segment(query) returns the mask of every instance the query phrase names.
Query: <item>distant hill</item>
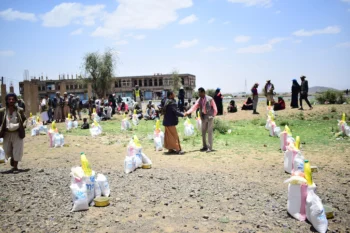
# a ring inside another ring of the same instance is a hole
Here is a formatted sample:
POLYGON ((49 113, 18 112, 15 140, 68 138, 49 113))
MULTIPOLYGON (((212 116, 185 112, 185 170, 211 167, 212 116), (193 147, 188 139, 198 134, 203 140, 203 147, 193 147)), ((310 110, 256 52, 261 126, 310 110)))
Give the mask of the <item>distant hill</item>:
POLYGON ((314 87, 309 88, 309 93, 324 92, 328 90, 331 90, 340 91, 334 88, 327 87, 317 86, 316 86, 314 87))

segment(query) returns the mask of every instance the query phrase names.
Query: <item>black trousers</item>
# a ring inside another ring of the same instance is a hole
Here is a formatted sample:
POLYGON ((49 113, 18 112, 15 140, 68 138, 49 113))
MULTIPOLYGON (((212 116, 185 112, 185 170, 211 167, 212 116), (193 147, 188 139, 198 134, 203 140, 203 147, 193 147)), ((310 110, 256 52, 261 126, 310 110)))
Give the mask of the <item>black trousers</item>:
POLYGON ((302 100, 306 100, 305 101, 311 109, 312 107, 308 99, 308 94, 306 93, 304 94, 300 94, 300 106, 302 109, 302 100))

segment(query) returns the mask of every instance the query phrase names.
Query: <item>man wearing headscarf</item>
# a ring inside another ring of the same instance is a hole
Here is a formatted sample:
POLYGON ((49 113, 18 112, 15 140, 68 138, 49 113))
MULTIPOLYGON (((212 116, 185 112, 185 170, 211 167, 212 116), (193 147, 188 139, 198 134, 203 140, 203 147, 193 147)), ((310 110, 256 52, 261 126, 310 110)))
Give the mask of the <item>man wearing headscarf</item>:
POLYGON ((214 100, 217 107, 217 115, 223 115, 223 97, 221 93, 221 89, 219 88, 217 88, 214 95, 214 100))
POLYGON ((69 98, 67 92, 64 92, 63 103, 63 121, 65 121, 65 120, 68 116, 68 115, 70 112, 69 102, 69 98))
POLYGON ((138 85, 135 85, 135 89, 133 91, 133 95, 134 101, 138 103, 138 105, 142 111, 142 107, 143 95, 142 91, 140 90, 138 85))
POLYGON ((273 103, 274 105, 274 98, 273 100, 274 90, 274 86, 271 82, 271 80, 267 80, 266 84, 264 88, 264 93, 266 97, 267 101, 267 104, 268 106, 270 101, 272 106, 273 103))
POLYGON ((7 159, 11 157, 11 161, 10 163, 13 168, 11 172, 18 173, 18 162, 22 161, 23 153, 23 148, 24 144, 23 139, 25 136, 26 118, 23 109, 19 107, 16 107, 17 97, 15 93, 10 93, 5 96, 6 106, 0 109, 0 122, 1 126, 0 131, 0 138, 3 138, 3 148, 7 159))

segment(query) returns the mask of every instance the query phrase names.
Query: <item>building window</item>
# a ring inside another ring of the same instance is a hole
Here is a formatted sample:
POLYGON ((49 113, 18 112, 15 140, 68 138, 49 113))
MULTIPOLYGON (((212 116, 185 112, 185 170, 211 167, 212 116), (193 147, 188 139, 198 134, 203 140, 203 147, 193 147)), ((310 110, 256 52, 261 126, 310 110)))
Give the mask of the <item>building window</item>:
POLYGON ((142 80, 139 80, 139 85, 141 88, 142 84, 142 80))
POLYGON ((57 88, 57 90, 60 90, 60 85, 58 85, 57 88))
POLYGON ((163 86, 163 79, 159 79, 159 86, 163 86))
POLYGON ((149 86, 153 86, 152 79, 149 79, 149 86))
POLYGON ((122 87, 126 87, 126 81, 124 79, 122 82, 122 87))
POLYGON ((147 83, 147 79, 144 80, 144 85, 145 87, 148 86, 147 83))
POLYGON ((87 89, 88 85, 86 84, 84 84, 84 89, 87 89))
POLYGON ((38 91, 41 91, 41 86, 38 86, 38 91))
POLYGON ((74 85, 70 85, 70 89, 73 90, 74 89, 74 85))
POLYGON ((183 86, 184 84, 184 79, 185 78, 181 77, 181 82, 183 86))
POLYGON ((69 90, 69 85, 66 85, 66 89, 69 90))
POLYGON ((154 79, 154 86, 158 86, 158 79, 154 79))
POLYGON ((76 83, 74 88, 77 89, 78 89, 78 85, 76 83))
POLYGON ((116 88, 120 87, 118 85, 118 81, 116 81, 115 84, 115 88, 116 88))
POLYGON ((45 89, 45 86, 42 86, 42 91, 45 91, 46 87, 45 89))

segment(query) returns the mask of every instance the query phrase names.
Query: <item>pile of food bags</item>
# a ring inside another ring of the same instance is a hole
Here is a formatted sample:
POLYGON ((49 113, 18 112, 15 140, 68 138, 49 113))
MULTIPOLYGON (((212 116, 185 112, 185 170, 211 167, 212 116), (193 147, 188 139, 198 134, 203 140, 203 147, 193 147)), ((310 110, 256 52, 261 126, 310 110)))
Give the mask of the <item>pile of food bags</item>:
POLYGON ((64 138, 63 134, 59 134, 58 130, 56 126, 56 122, 54 120, 51 125, 51 127, 49 131, 48 130, 49 143, 49 147, 52 148, 63 147, 64 145, 64 138))
POLYGON ((81 153, 81 167, 73 167, 71 170, 71 176, 72 178, 70 188, 72 192, 73 202, 73 206, 72 211, 76 211, 87 210, 89 206, 93 201, 95 197, 106 196, 107 198, 110 194, 110 190, 108 182, 106 177, 102 174, 97 174, 92 170, 90 165, 84 153, 81 153))
POLYGON ((339 131, 343 133, 344 136, 346 136, 350 137, 350 126, 347 125, 346 121, 346 117, 345 113, 343 113, 342 118, 343 119, 339 121, 338 119, 338 125, 339 131))
POLYGON ((126 174, 130 173, 134 171, 138 168, 140 168, 144 165, 148 165, 150 166, 152 165, 152 161, 142 152, 142 146, 137 136, 135 135, 130 141, 127 147, 127 153, 126 157, 124 161, 124 171, 126 174))

